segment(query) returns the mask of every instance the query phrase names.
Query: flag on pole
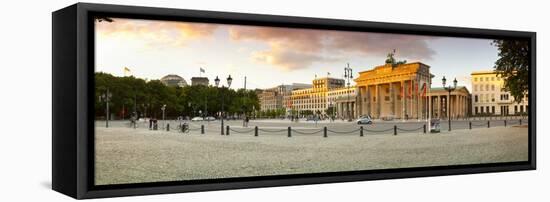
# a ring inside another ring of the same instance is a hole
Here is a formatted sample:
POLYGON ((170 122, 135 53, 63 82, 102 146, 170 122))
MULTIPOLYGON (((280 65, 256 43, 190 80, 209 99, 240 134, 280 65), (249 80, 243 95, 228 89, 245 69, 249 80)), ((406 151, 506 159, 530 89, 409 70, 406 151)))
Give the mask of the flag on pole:
POLYGON ((131 71, 128 67, 124 67, 124 76, 128 76, 131 72, 131 71))
POLYGON ((200 72, 203 73, 205 73, 205 70, 202 68, 200 68, 200 72))

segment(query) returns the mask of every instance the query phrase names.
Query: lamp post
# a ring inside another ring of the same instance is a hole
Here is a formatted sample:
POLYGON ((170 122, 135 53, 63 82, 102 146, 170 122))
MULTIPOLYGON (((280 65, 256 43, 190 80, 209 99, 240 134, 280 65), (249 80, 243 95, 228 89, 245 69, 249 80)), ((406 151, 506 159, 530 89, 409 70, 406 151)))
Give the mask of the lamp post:
MULTIPOLYGON (((226 94, 222 93, 222 98, 221 121, 221 135, 224 135, 224 109, 225 95, 226 94)), ((230 75, 227 78, 227 87, 228 89, 231 85, 233 79, 232 79, 230 75)), ((218 87, 220 83, 220 80, 218 76, 216 76, 215 81, 214 79, 216 87, 218 87)), ((224 88, 223 84, 222 86, 222 90, 224 88)))
POLYGON ((166 104, 165 104, 161 107, 162 113, 163 125, 165 128, 166 125, 165 120, 165 116, 166 104))
POLYGON ((106 117, 106 128, 110 127, 109 126, 109 108, 109 103, 112 96, 108 88, 105 93, 101 94, 99 97, 99 101, 102 102, 102 101, 106 103, 106 111, 105 109, 106 117))
POLYGON ((446 79, 444 76, 442 80, 443 87, 447 92, 448 90, 448 99, 446 102, 447 107, 448 125, 448 131, 451 131, 451 115, 450 111, 451 109, 449 101, 450 101, 451 97, 451 92, 455 90, 457 87, 457 82, 456 77, 453 82, 453 86, 449 85, 450 86, 446 86, 446 79))
MULTIPOLYGON (((351 78, 352 80, 353 78, 352 68, 349 67, 349 63, 347 63, 347 66, 343 69, 345 70, 344 77, 347 81, 346 80, 347 84, 347 102, 349 102, 350 98, 350 91, 349 93, 351 83, 350 82, 351 78)), ((351 105, 349 105, 346 107, 347 111, 348 121, 350 121, 351 123, 352 119, 350 113, 350 109, 351 105)))

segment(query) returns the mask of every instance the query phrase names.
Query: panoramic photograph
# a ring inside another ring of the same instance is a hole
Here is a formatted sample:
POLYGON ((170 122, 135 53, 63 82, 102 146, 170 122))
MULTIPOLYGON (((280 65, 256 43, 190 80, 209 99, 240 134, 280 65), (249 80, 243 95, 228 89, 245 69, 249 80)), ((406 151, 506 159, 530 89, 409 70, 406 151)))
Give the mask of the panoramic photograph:
POLYGON ((95 21, 95 36, 94 171, 94 185, 107 185, 183 181, 408 168, 517 162, 529 161, 529 41, 401 34, 188 22, 97 17, 95 21))

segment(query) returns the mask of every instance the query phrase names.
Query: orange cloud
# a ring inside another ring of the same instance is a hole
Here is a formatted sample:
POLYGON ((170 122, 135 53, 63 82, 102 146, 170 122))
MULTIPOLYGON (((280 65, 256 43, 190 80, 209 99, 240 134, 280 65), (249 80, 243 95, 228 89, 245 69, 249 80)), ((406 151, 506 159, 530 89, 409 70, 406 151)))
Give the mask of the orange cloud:
POLYGON ((157 46, 182 46, 186 44, 186 42, 192 39, 200 38, 212 35, 218 26, 213 24, 201 23, 178 22, 172 21, 143 20, 114 18, 112 23, 102 21, 104 22, 96 22, 95 26, 96 32, 99 36, 121 37, 128 38, 134 38, 138 40, 142 40, 145 44, 157 46))
POLYGON ((390 51, 397 49, 400 57, 411 59, 426 60, 431 59, 436 52, 429 48, 427 42, 436 38, 435 37, 395 34, 372 33, 305 29, 262 27, 256 27, 234 26, 229 29, 231 39, 236 40, 247 40, 263 42, 269 45, 269 49, 257 52, 252 54, 253 58, 259 61, 274 65, 284 70, 290 70, 306 68, 315 62, 335 61, 339 58, 348 58, 350 54, 357 54, 367 56, 384 56, 390 51), (328 56, 326 53, 332 53, 328 56))

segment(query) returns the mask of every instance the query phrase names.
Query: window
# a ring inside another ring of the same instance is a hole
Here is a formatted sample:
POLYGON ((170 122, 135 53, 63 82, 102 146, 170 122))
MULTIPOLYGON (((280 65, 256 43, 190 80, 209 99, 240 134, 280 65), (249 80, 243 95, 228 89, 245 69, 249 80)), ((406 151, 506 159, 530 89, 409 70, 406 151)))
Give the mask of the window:
POLYGON ((476 85, 474 85, 474 91, 478 91, 478 86, 476 85))
POLYGON ((494 81, 495 77, 491 77, 491 81, 494 81))
MULTIPOLYGON (((475 95, 474 98, 474 102, 476 102, 477 104, 478 100, 478 95, 475 95)), ((477 107, 475 108, 477 109, 477 107)), ((478 110, 476 110, 476 111, 477 111, 478 110)))
POLYGON ((495 106, 492 106, 491 110, 492 110, 491 114, 492 112, 494 115, 495 112, 495 106))
POLYGON ((491 102, 495 102, 495 98, 494 94, 491 94, 491 102))
POLYGON ((486 106, 486 109, 487 113, 490 113, 489 108, 489 106, 486 106))
POLYGON ((491 85, 491 90, 494 91, 495 90, 495 86, 493 85, 491 85))
POLYGON ((475 114, 478 114, 478 107, 477 106, 473 109, 475 109, 475 114))
POLYGON ((474 82, 477 82, 478 80, 477 76, 475 79, 474 77, 474 82))
POLYGON ((518 107, 516 106, 518 105, 514 106, 514 113, 517 113, 518 111, 518 107))
POLYGON ((480 112, 483 113, 484 113, 484 108, 482 107, 480 107, 480 112))
POLYGON ((522 104, 520 107, 520 112, 523 113, 524 112, 524 108, 522 104))

